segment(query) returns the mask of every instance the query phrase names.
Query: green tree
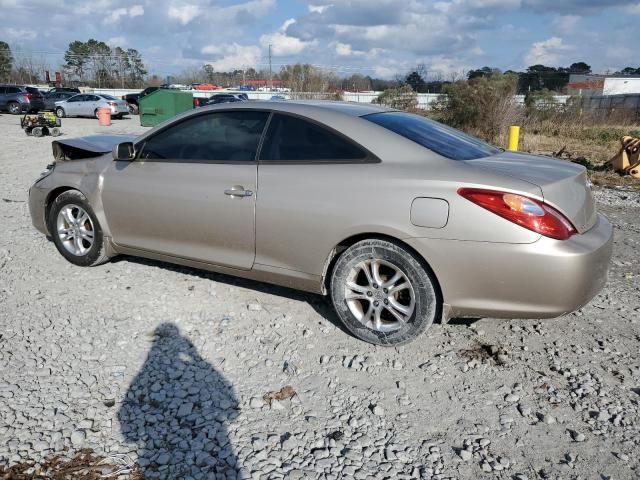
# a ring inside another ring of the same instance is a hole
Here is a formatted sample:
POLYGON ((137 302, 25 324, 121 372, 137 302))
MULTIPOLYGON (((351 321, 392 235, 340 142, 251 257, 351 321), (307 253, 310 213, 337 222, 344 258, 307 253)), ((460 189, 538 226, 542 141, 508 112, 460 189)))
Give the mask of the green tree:
POLYGON ((0 41, 0 80, 8 81, 11 74, 12 69, 14 60, 9 44, 3 41, 0 41))
POLYGON ((467 80, 471 80, 475 78, 490 76, 494 74, 501 73, 499 69, 492 68, 487 66, 478 69, 469 71, 467 75, 467 80))
POLYGON ((89 49, 86 43, 77 40, 70 43, 68 48, 64 56, 65 63, 64 68, 70 71, 78 77, 81 82, 84 78, 84 76, 89 60, 89 49))
POLYGON ((418 71, 413 71, 406 76, 403 83, 411 87, 413 91, 420 93, 425 93, 427 89, 426 82, 422 76, 418 71))
POLYGON ((126 51, 129 67, 129 74, 130 84, 133 86, 138 87, 142 85, 144 76, 148 73, 147 72, 141 55, 136 49, 130 48, 126 51))
POLYGON ((592 71, 591 66, 589 65, 584 62, 575 62, 570 65, 569 69, 569 73, 580 74, 590 74, 592 71))

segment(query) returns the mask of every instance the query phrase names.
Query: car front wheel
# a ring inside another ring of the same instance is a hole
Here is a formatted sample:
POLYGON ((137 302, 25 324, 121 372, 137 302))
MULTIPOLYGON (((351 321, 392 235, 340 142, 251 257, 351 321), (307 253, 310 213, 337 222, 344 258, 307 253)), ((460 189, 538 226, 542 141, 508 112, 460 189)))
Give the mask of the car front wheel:
POLYGON ((63 108, 61 107, 57 107, 55 111, 57 117, 60 118, 64 118, 65 116, 65 112, 63 108))
POLYGON ((91 207, 82 193, 71 189, 61 194, 56 198, 51 206, 49 216, 49 229, 56 247, 61 255, 70 262, 79 266, 93 266, 107 261, 108 257, 105 252, 102 229, 91 207))
POLYGON ((387 346, 394 346, 410 342, 423 333, 434 321, 441 312, 441 303, 436 281, 432 274, 419 259, 402 246, 390 241, 378 239, 371 239, 358 242, 342 252, 335 265, 331 280, 331 294, 334 308, 347 329, 360 339, 373 344, 387 346))

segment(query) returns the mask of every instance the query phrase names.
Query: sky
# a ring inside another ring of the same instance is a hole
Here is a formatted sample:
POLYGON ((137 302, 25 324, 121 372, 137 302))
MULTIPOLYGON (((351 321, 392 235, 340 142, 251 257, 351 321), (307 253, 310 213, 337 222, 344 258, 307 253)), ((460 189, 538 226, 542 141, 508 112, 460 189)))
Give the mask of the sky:
POLYGON ((341 76, 358 73, 386 79, 404 74, 421 63, 431 76, 448 78, 453 74, 484 66, 516 71, 538 63, 553 66, 567 66, 574 62, 585 61, 597 72, 615 71, 626 66, 640 67, 638 27, 640 23, 640 0, 315 0, 308 2, 297 0, 91 0, 0 0, 2 23, 0 39, 7 42, 16 54, 28 53, 46 59, 55 69, 71 41, 93 38, 126 48, 135 48, 141 52, 150 73, 163 77, 208 63, 220 71, 253 67, 259 69, 268 66, 268 45, 272 46, 274 72, 287 63, 305 62, 331 69, 341 76))

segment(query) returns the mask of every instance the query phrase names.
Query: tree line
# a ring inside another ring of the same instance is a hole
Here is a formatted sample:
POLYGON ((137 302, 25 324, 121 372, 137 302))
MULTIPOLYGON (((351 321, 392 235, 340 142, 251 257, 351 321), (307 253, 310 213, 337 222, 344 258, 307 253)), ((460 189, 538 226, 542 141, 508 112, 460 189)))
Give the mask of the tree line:
MULTIPOLYGON (((487 66, 469 71, 464 74, 452 74, 449 79, 433 78, 424 66, 418 66, 405 76, 398 79, 399 86, 408 85, 417 93, 443 93, 447 86, 459 80, 470 80, 498 75, 511 75, 517 77, 517 93, 525 95, 529 93, 546 90, 559 93, 565 93, 571 74, 592 74, 591 66, 582 61, 573 63, 567 67, 553 67, 540 64, 533 65, 522 71, 508 70, 504 72, 497 68, 487 66)), ((640 75, 640 68, 626 67, 618 71, 610 73, 616 75, 640 75)))

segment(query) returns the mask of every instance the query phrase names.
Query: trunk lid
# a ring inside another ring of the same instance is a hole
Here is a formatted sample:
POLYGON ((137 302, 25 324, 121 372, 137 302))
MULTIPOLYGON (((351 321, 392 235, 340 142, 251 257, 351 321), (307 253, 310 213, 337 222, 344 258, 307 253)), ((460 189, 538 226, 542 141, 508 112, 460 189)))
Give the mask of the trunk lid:
POLYGON ((584 167, 562 160, 547 157, 509 152, 504 152, 494 156, 464 161, 469 164, 477 167, 489 169, 536 185, 542 190, 544 200, 564 214, 573 224, 579 233, 583 233, 590 229, 596 222, 596 212, 595 203, 589 186, 587 173, 584 167))

